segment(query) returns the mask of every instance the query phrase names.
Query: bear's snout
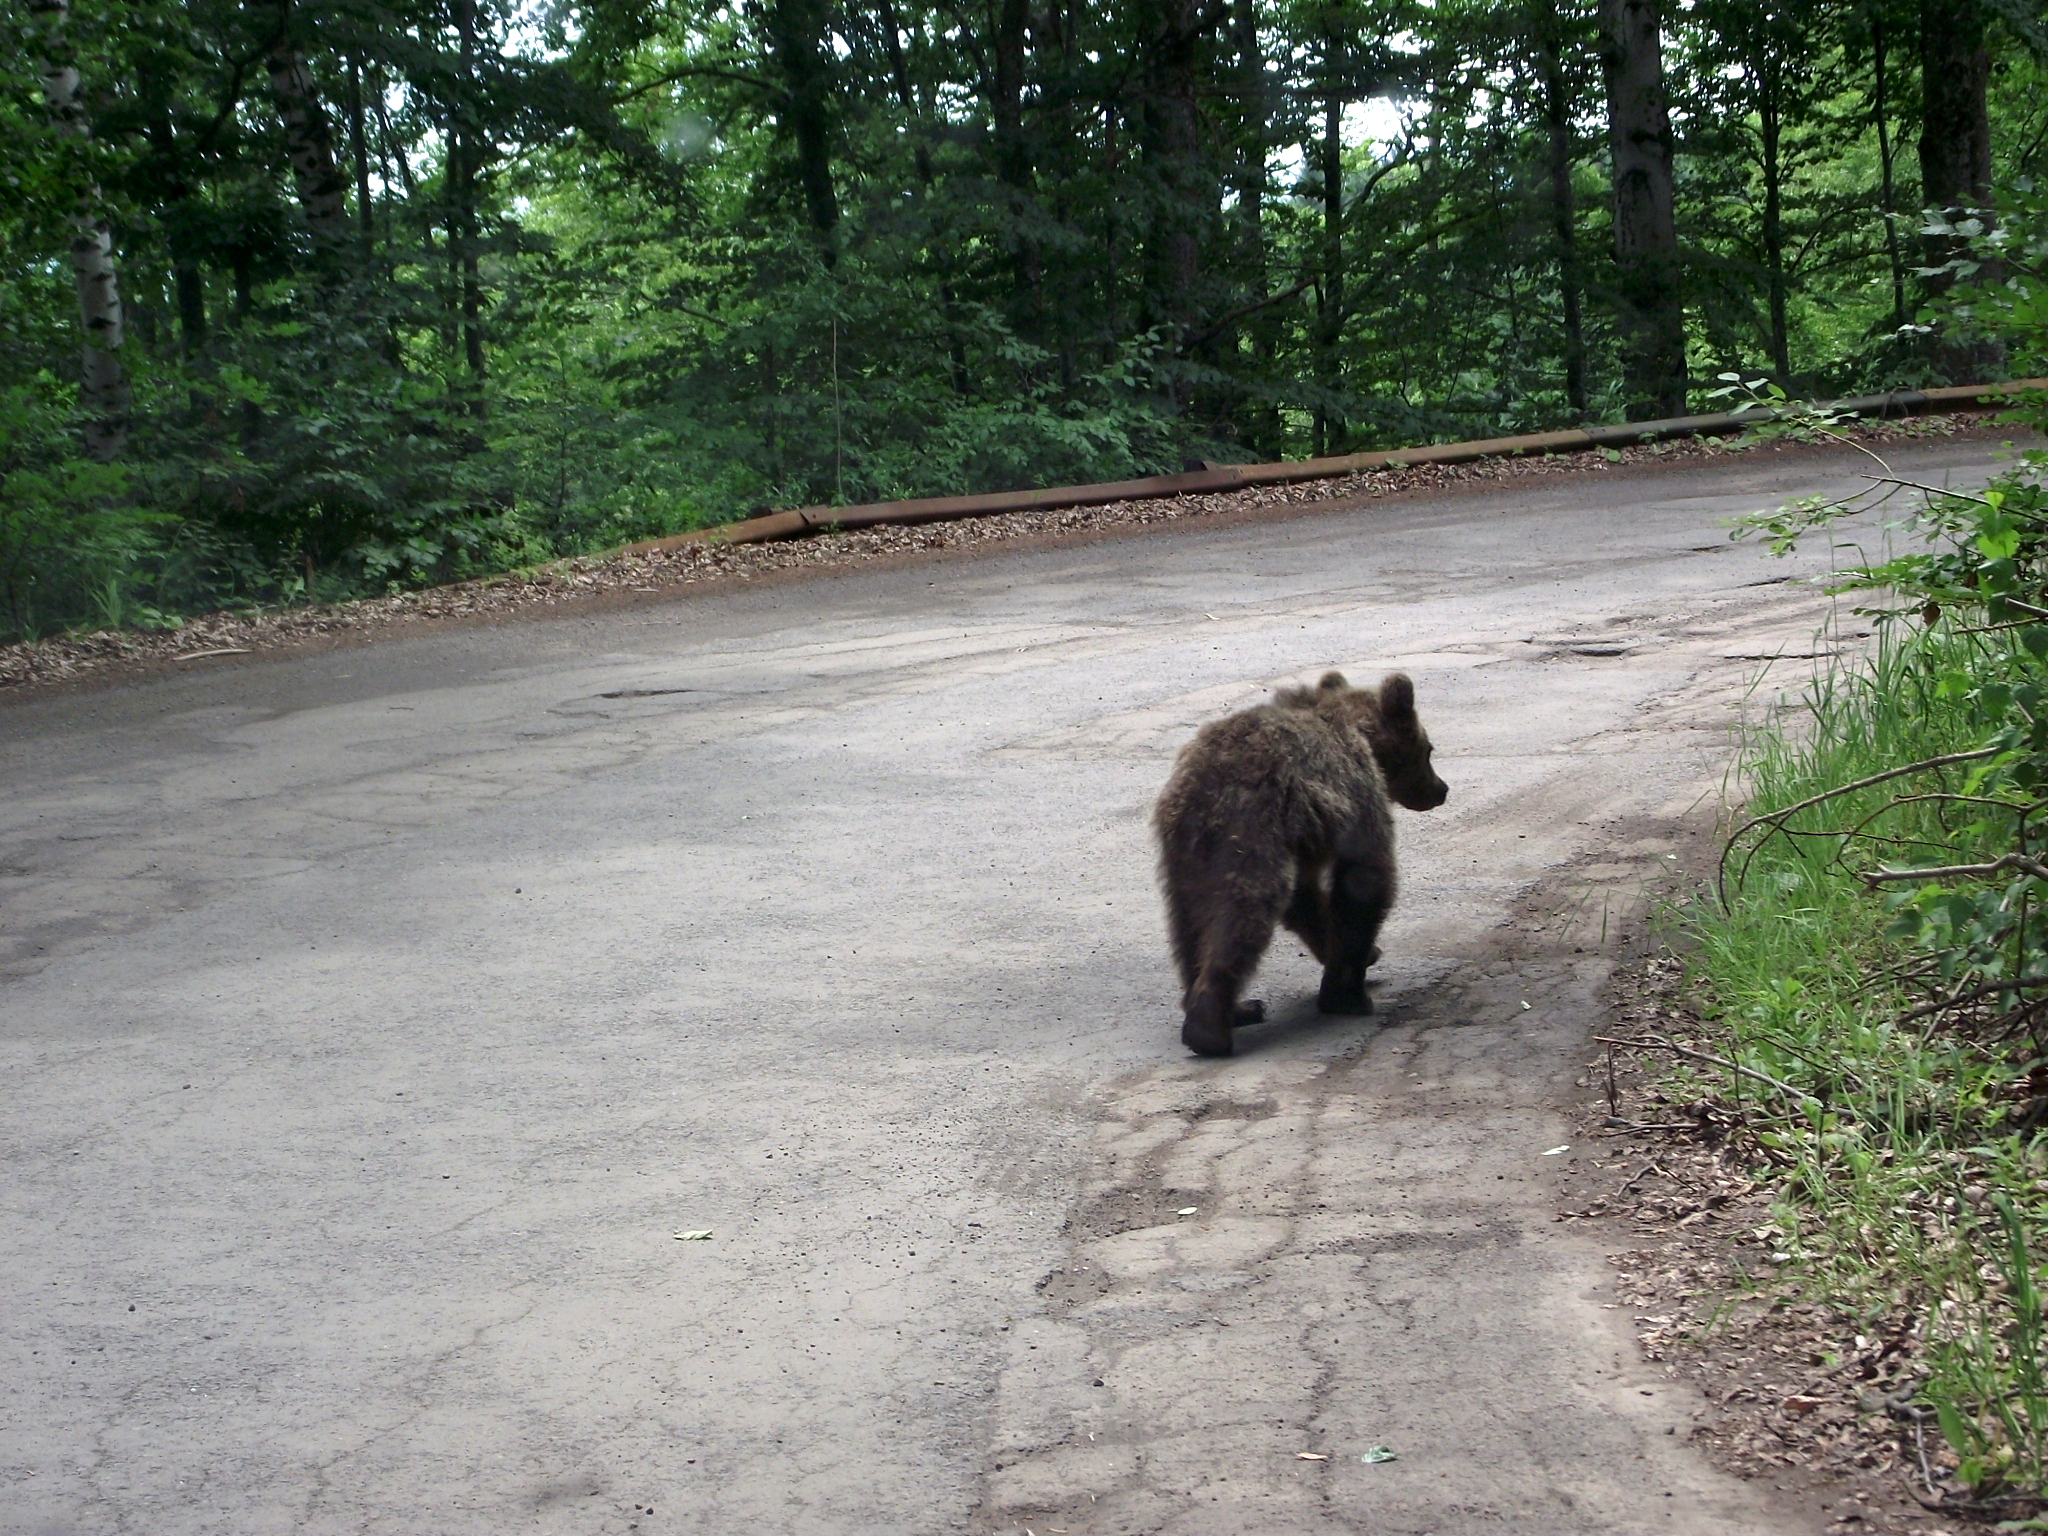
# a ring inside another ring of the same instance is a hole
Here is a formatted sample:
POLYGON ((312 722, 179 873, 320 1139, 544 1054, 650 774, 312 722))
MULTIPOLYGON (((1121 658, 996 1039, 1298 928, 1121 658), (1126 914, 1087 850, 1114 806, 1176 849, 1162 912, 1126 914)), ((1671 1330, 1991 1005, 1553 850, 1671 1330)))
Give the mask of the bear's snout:
POLYGON ((1439 777, 1430 772, 1426 779, 1412 774, 1400 779, 1389 779, 1388 786, 1390 796, 1403 808, 1416 812, 1426 812, 1444 804, 1448 796, 1448 785, 1439 777))

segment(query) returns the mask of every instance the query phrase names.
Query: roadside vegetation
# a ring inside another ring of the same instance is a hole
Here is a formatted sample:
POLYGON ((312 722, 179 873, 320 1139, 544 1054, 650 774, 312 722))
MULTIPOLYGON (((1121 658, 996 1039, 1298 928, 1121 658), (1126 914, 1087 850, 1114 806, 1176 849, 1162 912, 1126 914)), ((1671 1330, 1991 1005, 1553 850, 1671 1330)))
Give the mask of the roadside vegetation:
MULTIPOLYGON (((1877 629, 1869 656, 1835 666, 1749 730, 1737 769, 1744 799, 1720 868, 1720 897, 1680 908, 1691 998, 1703 1031, 1672 1059, 1739 1129, 1735 1134, 1782 1183, 1767 1238, 1776 1279, 1855 1318, 1855 1333, 1892 1341, 1917 1364, 1883 1406, 1918 1436, 1929 1497, 1944 1474, 1966 1489, 1976 1513, 2031 1520, 2048 1490, 2048 1405, 2042 1293, 2048 1286, 2048 453, 2032 450, 1980 494, 1944 494, 1900 481, 1873 457, 1874 497, 1896 511, 1888 559, 1851 547, 1837 589, 1858 594, 1877 629)), ((1745 530, 1782 548, 1836 535, 1841 519, 1870 505, 1865 498, 1760 514, 1745 530)), ((1994 301, 2007 324, 2043 296, 2036 257, 2019 231, 1997 244, 2006 268, 1994 301)), ((2016 420, 2048 427, 2048 401, 2032 402, 2016 420)), ((2044 334, 2035 318, 2015 338, 2044 334)))

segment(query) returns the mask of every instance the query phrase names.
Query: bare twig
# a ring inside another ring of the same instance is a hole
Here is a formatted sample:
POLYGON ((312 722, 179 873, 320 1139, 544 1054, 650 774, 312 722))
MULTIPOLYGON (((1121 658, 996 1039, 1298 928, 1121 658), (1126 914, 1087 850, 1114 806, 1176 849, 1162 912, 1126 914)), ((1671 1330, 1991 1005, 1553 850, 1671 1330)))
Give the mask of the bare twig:
POLYGON ((2006 991, 2018 991, 2031 987, 2048 987, 2048 975, 2009 978, 1986 983, 1957 993, 1947 998, 1916 1006, 1900 1016, 1901 1023, 1964 1005, 1990 995, 2006 991))
POLYGON ((1617 1136, 1630 1135, 1643 1132, 1696 1131, 1702 1127, 1696 1122, 1623 1122, 1602 1129, 1602 1136, 1617 1136))
POLYGON ((2039 879, 2048 880, 2048 865, 2026 854, 2010 853, 1988 863, 1951 865, 1904 870, 1881 870, 1865 873, 1860 877, 1870 886, 1906 881, 1948 879, 1968 877, 1988 877, 2008 870, 2017 869, 2039 879))
POLYGON ((1820 1102, 1814 1096, 1770 1076, 1727 1060, 1683 1046, 1663 1038, 1654 1036, 1639 1040, 1625 1040, 1594 1037, 1597 1042, 1637 1049, 1660 1049, 1728 1071, 1738 1076, 1749 1078, 1802 1102, 1820 1102))
POLYGON ((1625 1193, 1631 1191, 1644 1176, 1653 1172, 1670 1181, 1673 1176, 1653 1161, 1648 1163, 1620 1187, 1620 1192, 1625 1193))
POLYGON ((1864 477, 1878 484, 1887 484, 1906 490, 1919 491, 1932 497, 1953 499, 1972 502, 1982 506, 1993 506, 1992 502, 1985 498, 1954 490, 1935 487, 1904 479, 1895 475, 1876 476, 1868 475, 1864 477))

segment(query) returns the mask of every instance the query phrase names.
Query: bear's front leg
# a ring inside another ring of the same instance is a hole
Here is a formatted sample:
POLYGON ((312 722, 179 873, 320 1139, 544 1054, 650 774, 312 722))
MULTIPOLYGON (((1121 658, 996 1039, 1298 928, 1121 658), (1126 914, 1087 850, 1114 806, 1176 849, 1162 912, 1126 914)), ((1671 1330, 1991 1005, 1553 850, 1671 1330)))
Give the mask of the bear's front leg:
POLYGON ((1375 1011, 1365 985, 1366 969, 1380 957, 1374 940, 1392 904, 1393 884, 1390 872, 1371 863, 1345 861, 1336 865, 1331 883, 1326 963, 1318 998, 1319 1010, 1329 1014, 1367 1016, 1375 1011))

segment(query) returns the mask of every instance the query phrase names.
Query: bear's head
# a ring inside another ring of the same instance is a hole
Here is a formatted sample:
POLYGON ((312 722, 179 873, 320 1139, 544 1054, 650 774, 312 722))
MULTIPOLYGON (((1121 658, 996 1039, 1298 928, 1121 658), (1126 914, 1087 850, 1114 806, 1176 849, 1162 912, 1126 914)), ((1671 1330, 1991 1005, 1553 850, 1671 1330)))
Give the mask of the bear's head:
MULTIPOLYGON (((1412 681, 1405 673, 1387 674, 1377 690, 1353 688, 1340 673, 1332 671, 1322 677, 1311 699, 1316 711, 1345 721, 1367 737, 1392 800, 1409 810, 1424 811, 1436 808, 1447 800, 1448 788, 1431 767, 1433 746, 1417 715, 1412 681)), ((1303 691, 1294 697, 1304 704, 1310 702, 1303 691)))

